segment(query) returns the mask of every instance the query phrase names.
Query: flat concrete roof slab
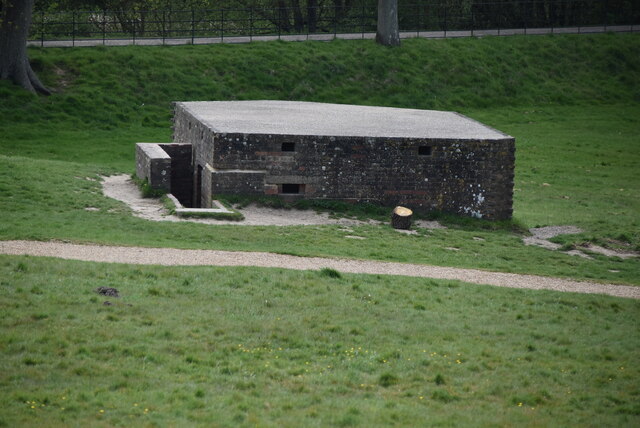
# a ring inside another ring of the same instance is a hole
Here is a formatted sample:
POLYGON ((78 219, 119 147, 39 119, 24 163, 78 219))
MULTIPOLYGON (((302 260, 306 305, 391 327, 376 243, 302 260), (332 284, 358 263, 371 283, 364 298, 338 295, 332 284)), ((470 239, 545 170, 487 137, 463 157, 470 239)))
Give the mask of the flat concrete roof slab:
POLYGON ((271 135, 309 135, 345 137, 391 137, 404 138, 489 140, 511 138, 507 135, 464 116, 454 112, 321 103, 286 101, 262 101, 177 102, 177 106, 182 106, 198 120, 220 133, 264 134, 271 135))

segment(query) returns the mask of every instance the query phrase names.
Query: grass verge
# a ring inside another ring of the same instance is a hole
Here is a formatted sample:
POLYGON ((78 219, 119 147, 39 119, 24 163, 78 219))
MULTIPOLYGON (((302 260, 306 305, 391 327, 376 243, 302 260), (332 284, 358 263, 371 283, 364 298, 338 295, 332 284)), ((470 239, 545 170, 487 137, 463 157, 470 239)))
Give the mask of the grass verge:
POLYGON ((2 370, 0 374, 0 423, 5 426, 117 426, 122 425, 209 426, 213 420, 222 426, 371 426, 375 425, 522 426, 636 426, 640 421, 638 378, 639 368, 638 301, 602 296, 499 288, 449 281, 346 274, 328 270, 299 272, 276 269, 147 267, 88 263, 25 257, 0 256, 0 285, 2 370), (120 298, 100 296, 94 290, 98 287, 117 287, 120 298))

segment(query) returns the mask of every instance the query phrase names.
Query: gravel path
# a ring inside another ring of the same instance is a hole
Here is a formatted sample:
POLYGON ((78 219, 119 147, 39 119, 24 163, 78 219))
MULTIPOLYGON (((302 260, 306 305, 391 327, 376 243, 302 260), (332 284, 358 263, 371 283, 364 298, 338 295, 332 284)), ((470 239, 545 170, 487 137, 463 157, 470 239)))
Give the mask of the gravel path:
POLYGON ((242 266, 273 267, 300 270, 315 270, 323 268, 332 268, 341 272, 350 273, 378 274, 456 280, 477 284, 485 284, 503 287, 600 294, 629 298, 640 299, 640 287, 585 282, 540 276, 493 272, 479 270, 399 263, 310 257, 303 257, 257 252, 236 252, 212 250, 186 250, 166 248, 152 248, 84 245, 55 242, 21 241, 0 241, 0 254, 43 256, 85 261, 134 264, 195 266, 195 265, 218 266, 242 266))
MULTIPOLYGON (((549 239, 560 235, 569 234, 578 234, 584 232, 576 226, 567 225, 569 226, 549 226, 529 229, 529 232, 533 235, 523 238, 524 244, 537 246, 551 250, 560 250, 562 245, 550 241, 549 239)), ((632 258, 636 258, 640 256, 639 252, 631 251, 624 251, 617 249, 612 249, 606 248, 589 243, 568 251, 562 251, 563 253, 589 259, 593 258, 581 250, 586 250, 594 253, 598 253, 609 257, 616 257, 624 259, 632 258)))

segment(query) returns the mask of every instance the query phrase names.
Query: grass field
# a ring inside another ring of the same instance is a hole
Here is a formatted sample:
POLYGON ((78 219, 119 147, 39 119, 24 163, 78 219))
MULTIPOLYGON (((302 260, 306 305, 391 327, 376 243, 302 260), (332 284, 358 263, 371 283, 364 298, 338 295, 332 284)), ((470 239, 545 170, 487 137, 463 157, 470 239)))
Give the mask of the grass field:
POLYGON ((4 426, 589 426, 636 426, 640 420, 638 301, 610 297, 472 286, 457 282, 391 277, 247 268, 167 268, 96 264, 33 258, 0 256, 0 285, 2 369, 0 373, 0 423, 4 426), (121 298, 100 296, 93 290, 100 286, 118 288, 121 298))
MULTIPOLYGON (((547 275, 640 285, 640 261, 595 255, 588 260, 521 244, 523 227, 574 224, 585 232, 556 239, 568 247, 585 242, 640 251, 640 34, 599 35, 432 40, 405 40, 399 49, 384 49, 369 41, 337 41, 329 43, 259 43, 237 46, 138 47, 29 50, 36 69, 56 93, 48 98, 32 96, 4 81, 0 82, 0 239, 56 240, 164 247, 221 249, 398 261, 547 275), (266 227, 211 226, 149 222, 133 217, 125 205, 101 195, 99 175, 133 172, 135 141, 171 141, 171 100, 283 99, 457 110, 517 137, 514 222, 506 225, 444 217, 448 229, 403 236, 387 226, 360 226, 347 233, 336 226, 266 227), (365 240, 344 239, 346 234, 362 236, 365 240)), ((495 288, 448 281, 250 268, 169 268, 95 264, 26 257, 0 256, 0 426, 210 426, 215 422, 222 426, 637 426, 639 422, 639 302, 611 297, 495 288), (101 297, 92 290, 99 286, 118 287, 122 298, 101 297)))

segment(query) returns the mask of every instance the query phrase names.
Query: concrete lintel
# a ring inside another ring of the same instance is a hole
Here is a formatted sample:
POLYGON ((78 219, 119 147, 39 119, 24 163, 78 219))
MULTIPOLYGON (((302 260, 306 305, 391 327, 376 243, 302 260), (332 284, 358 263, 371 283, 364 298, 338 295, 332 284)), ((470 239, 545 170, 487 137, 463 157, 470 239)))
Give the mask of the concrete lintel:
POLYGON ((268 172, 265 170, 252 170, 230 169, 219 169, 213 168, 213 173, 216 174, 265 174, 268 172))
MULTIPOLYGON (((170 146, 178 147, 183 146, 192 146, 192 143, 184 143, 176 142, 173 142, 169 143, 154 143, 157 145, 161 148, 163 147, 170 146)), ((147 143, 138 143, 141 144, 149 144, 147 143)))
POLYGON ((321 182, 321 178, 312 176, 288 175, 282 176, 269 176, 265 178, 265 184, 281 184, 285 183, 300 184, 317 184, 321 182))

